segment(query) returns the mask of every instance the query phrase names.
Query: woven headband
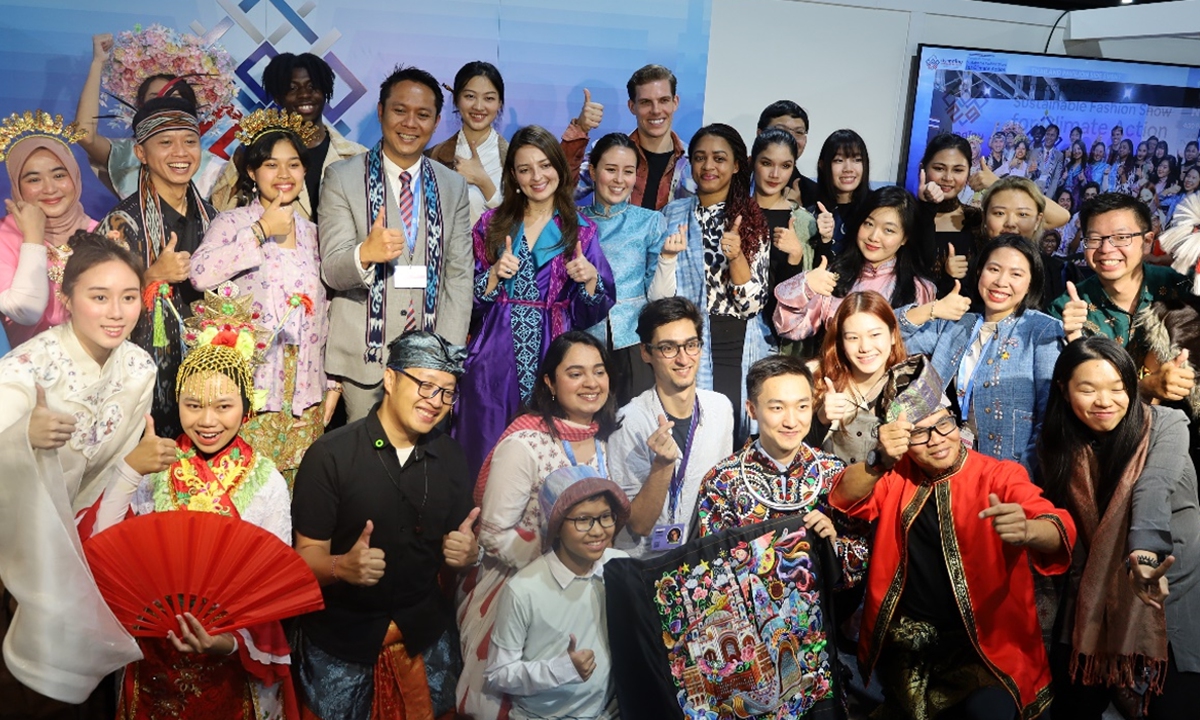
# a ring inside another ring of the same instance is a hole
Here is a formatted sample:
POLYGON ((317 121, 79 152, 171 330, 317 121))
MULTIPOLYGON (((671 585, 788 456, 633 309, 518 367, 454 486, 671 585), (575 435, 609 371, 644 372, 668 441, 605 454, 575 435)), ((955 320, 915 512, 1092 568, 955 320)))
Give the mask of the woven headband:
POLYGON ((151 137, 160 133, 175 130, 188 130, 199 134, 199 122, 195 115, 179 110, 164 110, 146 117, 134 127, 135 140, 138 144, 142 144, 151 137))

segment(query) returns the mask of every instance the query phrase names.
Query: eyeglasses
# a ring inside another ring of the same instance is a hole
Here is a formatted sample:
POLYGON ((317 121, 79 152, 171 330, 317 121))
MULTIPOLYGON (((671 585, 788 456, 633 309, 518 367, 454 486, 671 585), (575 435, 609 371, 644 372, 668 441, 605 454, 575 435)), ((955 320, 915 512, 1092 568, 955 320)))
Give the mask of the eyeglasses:
POLYGON ((676 357, 681 349, 685 351, 687 355, 692 356, 698 355, 702 346, 702 341, 697 338, 691 338, 683 343, 663 342, 654 345, 646 344, 646 347, 656 352, 664 359, 670 359, 676 357))
POLYGON ((928 444, 932 438, 932 434, 935 430, 941 437, 947 437, 958 428, 958 424, 955 418, 948 414, 931 427, 920 427, 913 429, 910 433, 910 438, 909 442, 910 446, 918 446, 928 444))
POLYGON ((1083 241, 1083 246, 1087 249, 1095 250, 1100 249, 1105 242, 1115 248, 1128 246, 1132 244, 1133 240, 1144 236, 1147 231, 1143 231, 1138 233, 1125 233, 1102 236, 1096 235, 1085 237, 1083 241))
POLYGON ((608 529, 614 527, 615 523, 615 516, 610 512, 596 517, 587 516, 579 517, 569 517, 564 519, 572 522, 576 531, 580 533, 587 533, 591 531, 594 525, 598 523, 602 529, 608 529))
POLYGON ((417 391, 419 396, 423 398, 432 400, 441 397, 443 402, 449 405, 454 405, 460 396, 460 392, 457 388, 450 389, 439 386, 434 383, 422 380, 403 370, 395 370, 399 373, 415 382, 418 386, 417 391))

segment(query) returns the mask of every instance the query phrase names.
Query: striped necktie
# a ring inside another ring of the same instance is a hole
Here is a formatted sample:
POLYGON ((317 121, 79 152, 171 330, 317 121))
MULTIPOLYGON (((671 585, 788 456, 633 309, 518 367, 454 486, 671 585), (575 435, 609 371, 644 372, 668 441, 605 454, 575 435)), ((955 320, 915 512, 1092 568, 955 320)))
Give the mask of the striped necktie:
MULTIPOLYGON (((406 171, 402 171, 399 176, 400 188, 398 201, 400 214, 405 226, 409 259, 411 260, 415 251, 416 234, 413 222, 414 199, 411 185, 412 175, 406 171)), ((407 311, 404 331, 408 332, 417 328, 415 305, 410 291, 409 306, 407 311)))

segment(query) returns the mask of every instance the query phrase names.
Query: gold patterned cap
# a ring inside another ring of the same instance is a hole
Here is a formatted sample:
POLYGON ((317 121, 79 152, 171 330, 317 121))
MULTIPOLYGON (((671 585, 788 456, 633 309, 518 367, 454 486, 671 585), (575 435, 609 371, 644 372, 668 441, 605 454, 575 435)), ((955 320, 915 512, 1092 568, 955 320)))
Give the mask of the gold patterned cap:
POLYGON ((258 110, 243 118, 235 135, 243 145, 249 146, 264 134, 274 131, 286 131, 294 133, 299 136, 305 146, 310 145, 317 137, 319 130, 312 122, 304 120, 302 116, 296 113, 271 108, 258 110))
POLYGON ((26 138, 36 136, 54 138, 67 145, 74 144, 88 134, 74 122, 65 125, 61 115, 53 115, 40 109, 35 111, 26 111, 22 114, 14 113, 0 123, 0 161, 4 161, 13 145, 26 138))

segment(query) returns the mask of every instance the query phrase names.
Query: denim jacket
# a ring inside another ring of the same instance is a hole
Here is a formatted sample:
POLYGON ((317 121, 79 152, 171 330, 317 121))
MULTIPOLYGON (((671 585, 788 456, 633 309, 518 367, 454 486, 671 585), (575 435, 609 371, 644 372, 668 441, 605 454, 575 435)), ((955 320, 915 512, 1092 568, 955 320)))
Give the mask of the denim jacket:
MULTIPOLYGON (((1013 314, 1000 321, 995 337, 976 366, 971 400, 977 433, 975 450, 999 459, 1017 461, 1023 465, 1036 483, 1038 472, 1036 445, 1050 392, 1053 369, 1060 352, 1063 335, 1061 322, 1035 310, 1027 310, 1021 315, 1013 314)), ((957 322, 938 319, 917 326, 907 320, 906 313, 916 305, 909 305, 896 311, 907 352, 929 355, 947 393, 973 340, 973 332, 980 314, 968 312, 957 322)))

